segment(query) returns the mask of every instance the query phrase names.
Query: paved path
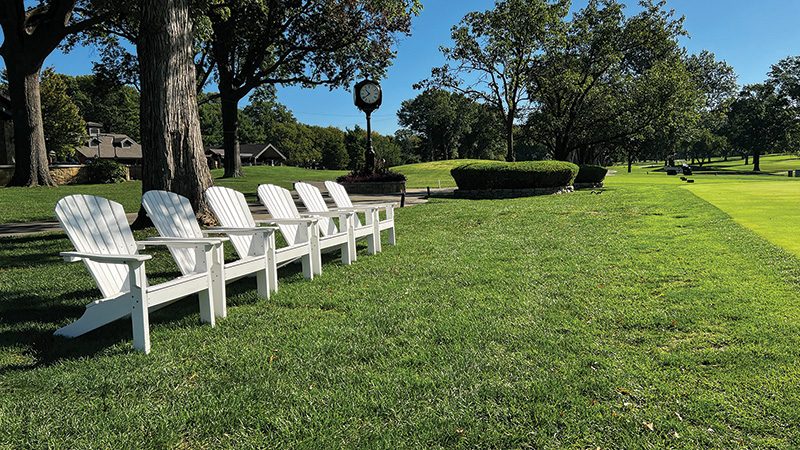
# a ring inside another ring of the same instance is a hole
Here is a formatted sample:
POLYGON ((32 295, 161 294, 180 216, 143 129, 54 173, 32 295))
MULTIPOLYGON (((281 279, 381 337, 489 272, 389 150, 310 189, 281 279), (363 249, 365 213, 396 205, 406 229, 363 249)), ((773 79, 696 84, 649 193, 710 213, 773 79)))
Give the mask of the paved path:
MULTIPOLYGON (((51 221, 41 221, 22 223, 12 223, 0 224, 0 237, 4 237, 24 235, 44 232, 61 231, 61 227, 55 219, 51 221)), ((352 194, 351 201, 355 204, 392 202, 400 203, 402 199, 401 194, 352 194)), ((428 189, 407 189, 404 201, 404 206, 410 206, 427 202, 428 189)), ((261 204, 250 204, 251 211, 256 219, 268 218, 269 214, 261 204)), ((445 194, 453 192, 454 188, 443 188, 439 189, 430 189, 431 194, 445 194)), ((137 213, 128 213, 127 217, 131 223, 136 219, 137 213)), ((326 192, 321 182, 309 182, 319 187, 322 192, 326 192)), ((296 193, 293 193, 301 211, 303 211, 302 203, 297 198, 296 193)), ((333 202, 328 196, 323 194, 329 204, 333 207, 333 202)))

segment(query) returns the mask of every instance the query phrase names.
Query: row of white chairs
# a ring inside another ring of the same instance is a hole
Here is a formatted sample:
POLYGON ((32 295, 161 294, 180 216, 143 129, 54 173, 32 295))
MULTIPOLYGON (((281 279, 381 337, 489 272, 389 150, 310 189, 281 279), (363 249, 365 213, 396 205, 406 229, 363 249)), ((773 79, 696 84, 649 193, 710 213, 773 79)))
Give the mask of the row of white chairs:
POLYGON ((189 295, 198 294, 201 320, 214 326, 216 319, 226 317, 226 284, 247 276, 255 276, 259 296, 267 297, 278 288, 277 269, 292 262, 301 261, 303 277, 311 279, 322 272, 322 253, 339 250, 343 265, 356 261, 356 240, 366 239, 369 255, 381 251, 381 231, 387 231, 387 243, 395 245, 394 202, 354 206, 344 187, 328 180, 325 185, 337 208, 329 209, 319 189, 309 183, 297 182, 294 187, 308 212, 301 214, 289 190, 267 183, 258 187, 258 198, 268 211, 270 219, 255 220, 242 193, 226 187, 210 187, 204 197, 221 226, 201 229, 189 200, 175 193, 155 190, 144 193, 142 203, 160 236, 135 242, 121 204, 100 197, 87 195, 70 195, 60 200, 55 207, 56 217, 75 247, 75 251, 61 253, 67 262, 84 261, 104 298, 89 303, 83 315, 76 321, 56 331, 55 336, 76 337, 130 315, 133 331, 134 349, 150 353, 149 312, 189 295), (138 252, 154 244, 168 247, 181 273, 180 277, 155 285, 149 286, 144 263, 152 257, 138 252), (229 263, 224 262, 223 243, 229 240, 239 257, 229 263), (286 245, 276 249, 275 231, 282 233, 286 245), (386 211, 382 220, 380 210, 386 211))

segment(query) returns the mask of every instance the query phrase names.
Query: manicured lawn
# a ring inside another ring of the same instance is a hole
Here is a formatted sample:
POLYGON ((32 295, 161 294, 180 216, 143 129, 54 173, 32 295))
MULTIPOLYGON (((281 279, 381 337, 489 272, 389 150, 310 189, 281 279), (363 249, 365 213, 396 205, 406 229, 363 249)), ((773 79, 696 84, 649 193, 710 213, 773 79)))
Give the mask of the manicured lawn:
MULTIPOLYGON (((229 317, 213 328, 200 324, 196 300, 190 299, 152 314, 152 355, 133 353, 129 325, 122 322, 72 340, 51 337, 52 331, 78 317, 86 303, 98 297, 90 276, 81 265, 62 262, 56 252, 72 248, 62 234, 0 240, 0 448, 664 448, 797 448, 800 444, 800 369, 797 364, 800 345, 799 259, 750 231, 673 180, 649 184, 615 174, 601 196, 584 191, 568 195, 488 201, 441 199, 397 211, 398 244, 370 257, 361 246, 357 263, 343 267, 334 256, 325 262, 323 274, 309 282, 292 269, 281 272, 279 292, 268 299, 256 299, 254 282, 246 279, 229 287, 229 317)), ((168 277, 175 271, 166 252, 159 252, 149 272, 168 277)))
POLYGON ((407 187, 412 188, 421 188, 456 187, 455 181, 450 174, 450 170, 459 165, 479 160, 462 159, 456 160, 439 161, 406 165, 402 166, 394 167, 391 170, 404 174, 408 178, 407 187))
MULTIPOLYGON (((57 202, 65 196, 78 193, 102 196, 121 203, 127 212, 138 212, 141 202, 141 182, 133 181, 119 184, 89 185, 69 185, 56 187, 18 188, 0 188, 0 223, 23 222, 39 220, 55 220, 53 210, 57 202)), ((257 202, 256 190, 259 184, 270 182, 291 190, 295 181, 321 181, 334 179, 347 171, 326 171, 310 170, 291 167, 247 166, 242 169, 246 177, 235 179, 222 179, 223 169, 211 170, 216 184, 233 188, 243 192, 250 202, 257 202)))

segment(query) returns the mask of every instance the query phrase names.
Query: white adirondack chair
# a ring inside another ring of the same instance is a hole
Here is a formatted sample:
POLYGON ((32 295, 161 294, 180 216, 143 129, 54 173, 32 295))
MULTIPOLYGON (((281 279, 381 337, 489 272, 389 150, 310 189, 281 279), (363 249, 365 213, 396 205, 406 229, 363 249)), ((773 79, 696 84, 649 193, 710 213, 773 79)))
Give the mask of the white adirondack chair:
MULTIPOLYGON (((353 213, 353 223, 352 223, 354 234, 356 240, 367 239, 368 245, 368 254, 374 254, 380 250, 380 235, 378 227, 378 221, 374 218, 378 211, 377 209, 366 209, 362 208, 358 209, 352 207, 345 209, 335 209, 334 211, 339 213, 345 211, 353 213), (356 212, 365 212, 365 217, 366 225, 362 225, 359 220, 357 225, 356 222, 358 219, 356 212)), ((308 183, 302 182, 296 182, 294 186, 300 198, 306 207, 309 214, 330 214, 331 212, 318 188, 308 183)), ((338 232, 336 224, 331 217, 321 217, 321 229, 323 233, 334 233, 338 232)))
MULTIPOLYGON (((391 245, 396 245, 396 236, 394 216, 394 210, 396 203, 386 202, 388 203, 362 204, 358 204, 357 210, 361 209, 365 210, 365 221, 368 226, 370 223, 370 216, 378 218, 378 227, 379 231, 388 230, 387 237, 387 242, 391 245), (379 213, 380 209, 385 209, 385 219, 379 220, 379 213)), ((338 209, 350 209, 354 207, 345 187, 338 183, 333 181, 325 181, 324 185, 328 191, 338 209)), ((356 215, 356 228, 361 226, 359 218, 356 215)), ((377 250, 381 251, 380 240, 377 241, 377 250)))
MULTIPOLYGON (((273 219, 280 219, 289 220, 283 223, 276 222, 286 241, 296 243, 305 238, 298 233, 298 225, 287 222, 310 217, 318 218, 322 215, 304 216, 300 214, 289 191, 276 185, 262 184, 257 188, 257 195, 266 208, 273 219)), ((348 265, 356 260, 355 243, 355 238, 351 224, 354 213, 335 213, 334 216, 339 217, 344 225, 342 231, 332 234, 324 234, 321 238, 317 221, 311 232, 318 240, 318 248, 323 252, 339 249, 341 253, 342 264, 348 265)), ((312 255, 312 264, 315 273, 320 274, 322 262, 319 253, 312 255)))
MULTIPOLYGON (((313 279, 312 255, 319 255, 319 240, 312 230, 316 227, 317 219, 313 218, 293 220, 270 219, 264 220, 254 220, 244 196, 241 192, 223 186, 215 186, 206 190, 204 194, 207 202, 222 226, 228 229, 254 229, 259 223, 274 224, 284 227, 288 224, 296 227, 297 235, 294 241, 283 247, 275 249, 275 261, 278 268, 297 260, 301 260, 304 278, 313 279)), ((230 236, 232 243, 241 259, 251 254, 254 240, 251 234, 239 234, 230 236)), ((270 285, 273 290, 277 290, 277 274, 271 281, 270 285)))
POLYGON ((69 262, 84 261, 101 292, 103 298, 88 304, 84 313, 78 320, 58 330, 53 334, 68 337, 76 337, 119 319, 130 316, 132 323, 134 347, 146 353, 150 353, 149 312, 194 293, 199 293, 201 320, 215 326, 215 305, 224 294, 221 253, 222 243, 221 239, 163 240, 135 241, 121 204, 103 198, 86 195, 71 195, 60 199, 55 208, 55 215, 77 251, 59 253, 69 262), (145 270, 145 263, 151 256, 138 253, 138 249, 148 245, 167 245, 171 247, 182 247, 194 252, 196 263, 191 272, 172 280, 156 285, 149 286, 145 270))
MULTIPOLYGON (((248 229, 218 227, 203 231, 199 226, 190 202, 187 198, 175 193, 158 190, 152 190, 145 193, 141 202, 162 238, 195 238, 211 234, 226 234, 230 236, 246 236, 252 240, 244 257, 225 264, 223 272, 226 282, 231 282, 250 275, 256 275, 258 295, 262 297, 269 297, 271 281, 276 279, 274 228, 268 227, 252 227, 248 229)), ((196 263, 194 254, 179 248, 169 248, 182 274, 191 271, 196 263)), ((222 317, 226 316, 226 306, 224 302, 217 307, 222 311, 222 317)))

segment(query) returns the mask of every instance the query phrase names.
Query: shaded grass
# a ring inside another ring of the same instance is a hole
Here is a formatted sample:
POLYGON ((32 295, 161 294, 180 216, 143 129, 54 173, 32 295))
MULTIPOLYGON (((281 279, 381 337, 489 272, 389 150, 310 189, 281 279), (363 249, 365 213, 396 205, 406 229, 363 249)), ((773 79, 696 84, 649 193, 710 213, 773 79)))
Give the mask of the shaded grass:
MULTIPOLYGON (((270 299, 257 299, 250 279, 231 286, 229 317, 213 329, 199 324, 196 299, 154 313, 151 356, 133 353, 129 325, 121 323, 73 340, 55 339, 49 333, 77 317, 84 303, 93 298, 91 281, 81 265, 61 263, 52 255, 71 246, 61 234, 50 235, 44 242, 1 239, 0 371, 0 447, 357 448, 715 448, 795 448, 800 442, 798 402, 798 260, 732 221, 726 214, 677 186, 609 186, 601 196, 583 192, 568 195, 495 201, 441 200, 397 211, 398 245, 368 257, 361 246, 358 263, 347 267, 330 258, 315 281, 303 280, 295 270, 282 273, 279 292, 270 299)), ((165 254, 157 254, 153 269, 164 275, 173 271, 165 254)))

